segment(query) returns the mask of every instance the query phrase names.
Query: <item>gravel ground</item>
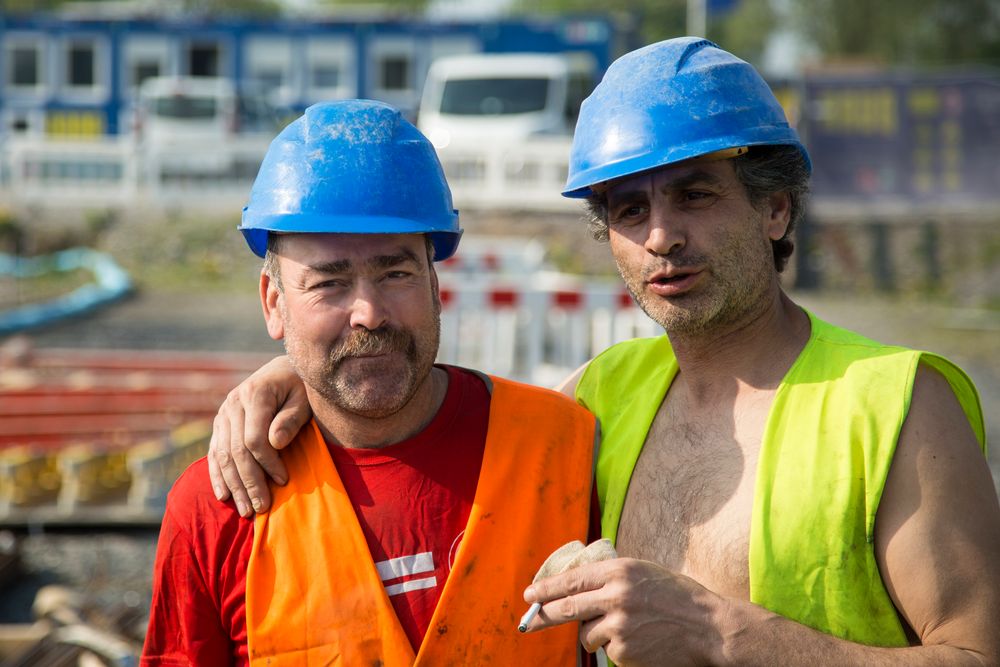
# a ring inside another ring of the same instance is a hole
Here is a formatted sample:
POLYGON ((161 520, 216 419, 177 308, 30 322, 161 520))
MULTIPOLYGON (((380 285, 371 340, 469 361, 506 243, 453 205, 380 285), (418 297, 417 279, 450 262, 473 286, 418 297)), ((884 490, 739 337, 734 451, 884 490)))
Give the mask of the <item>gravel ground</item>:
MULTIPOLYGON (((238 293, 211 293, 141 292, 86 319, 62 324, 31 334, 36 346, 95 347, 280 352, 281 348, 265 334, 256 294, 250 290, 238 293)), ((107 611, 135 605, 148 605, 155 531, 86 533, 37 533, 24 536, 22 547, 27 572, 12 589, 5 590, 0 605, 0 622, 28 622, 31 601, 38 586, 60 580, 84 592, 89 602, 107 611)), ((988 419, 1000 413, 1000 313, 957 309, 915 301, 799 294, 796 299, 819 316, 885 341, 939 351, 962 365, 979 385, 988 419)), ((1000 489, 1000 445, 994 446, 990 463, 1000 489)), ((1000 443, 1000 419, 987 424, 992 443, 1000 443)))

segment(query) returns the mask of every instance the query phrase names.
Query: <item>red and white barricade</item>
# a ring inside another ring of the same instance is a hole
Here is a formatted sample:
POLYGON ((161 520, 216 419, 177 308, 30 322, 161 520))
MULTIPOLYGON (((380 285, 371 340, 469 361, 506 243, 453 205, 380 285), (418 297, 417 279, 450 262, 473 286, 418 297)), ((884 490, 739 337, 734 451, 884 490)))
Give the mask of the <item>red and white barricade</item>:
POLYGON ((622 286, 548 280, 546 285, 529 285, 515 279, 485 283, 450 281, 442 276, 441 290, 442 308, 441 342, 439 360, 545 386, 554 385, 583 363, 614 343, 632 338, 662 334, 662 329, 639 309, 622 286))

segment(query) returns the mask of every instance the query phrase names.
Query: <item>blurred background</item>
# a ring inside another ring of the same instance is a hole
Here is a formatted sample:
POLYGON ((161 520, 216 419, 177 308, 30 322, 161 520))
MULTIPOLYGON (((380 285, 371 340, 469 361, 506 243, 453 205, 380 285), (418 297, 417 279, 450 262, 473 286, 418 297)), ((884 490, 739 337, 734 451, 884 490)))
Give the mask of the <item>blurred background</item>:
MULTIPOLYGON (((634 0, 610 6, 595 0, 453 0, 343 3, 330 0, 186 0, 74 2, 6 0, 0 12, 0 665, 134 664, 145 631, 155 539, 168 488, 177 475, 206 449, 211 417, 230 388, 282 348, 265 334, 256 291, 259 264, 234 228, 269 139, 313 102, 356 97, 379 99, 399 107, 435 143, 467 231, 458 254, 440 267, 443 303, 441 360, 549 386, 613 341, 659 333, 621 288, 606 246, 589 239, 579 203, 558 196, 566 175, 570 138, 580 104, 616 56, 645 44, 683 34, 704 35, 760 68, 808 146, 814 163, 813 198, 784 281, 795 299, 820 316, 884 341, 941 352, 963 365, 981 389, 991 441, 1000 440, 1000 151, 1000 4, 992 0, 634 0)), ((1000 457, 990 454, 995 479, 1000 479, 1000 457)))

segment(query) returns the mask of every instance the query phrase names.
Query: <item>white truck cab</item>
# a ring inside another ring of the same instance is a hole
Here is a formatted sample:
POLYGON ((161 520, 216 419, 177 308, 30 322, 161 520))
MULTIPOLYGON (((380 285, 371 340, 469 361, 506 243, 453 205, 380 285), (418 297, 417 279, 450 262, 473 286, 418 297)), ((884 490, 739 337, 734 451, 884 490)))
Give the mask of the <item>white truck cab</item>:
POLYGON ((453 143, 510 141, 540 134, 571 134, 574 127, 580 104, 594 85, 594 60, 588 54, 475 54, 444 57, 434 61, 429 68, 417 117, 417 126, 439 150, 453 143))
POLYGON ((218 141, 234 135, 260 132, 273 133, 277 125, 274 112, 262 96, 249 91, 238 91, 232 81, 224 78, 198 77, 155 77, 145 81, 139 91, 136 113, 135 129, 137 137, 146 143, 157 145, 177 142, 218 141))

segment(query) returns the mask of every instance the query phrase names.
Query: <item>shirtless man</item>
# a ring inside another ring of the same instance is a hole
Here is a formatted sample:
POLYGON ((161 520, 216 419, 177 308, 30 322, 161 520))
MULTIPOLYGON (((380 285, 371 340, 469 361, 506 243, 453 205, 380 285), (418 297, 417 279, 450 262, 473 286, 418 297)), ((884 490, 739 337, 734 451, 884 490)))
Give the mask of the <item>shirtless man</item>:
MULTIPOLYGON (((618 60, 580 111, 565 196, 587 198, 598 234, 606 236, 624 282, 643 309, 666 329, 666 337, 625 342, 597 356, 562 386, 599 417, 603 434, 597 477, 604 535, 615 540, 621 559, 587 565, 528 587, 525 600, 545 603, 530 631, 579 620, 581 640, 590 651, 604 645, 610 658, 621 665, 998 665, 1000 657, 1000 509, 984 457, 984 425, 976 391, 963 371, 938 356, 882 345, 821 321, 791 302, 777 280, 792 247, 787 238, 800 214, 810 169, 808 156, 766 85, 753 68, 703 39, 681 38, 645 47, 618 60)), ((233 394, 218 418, 213 457, 229 482, 236 478, 235 459, 260 503, 261 473, 248 464, 256 458, 272 473, 279 466, 261 431, 290 390, 280 360, 233 394)), ((293 405, 271 427, 271 441, 280 445, 301 419, 293 405)))

